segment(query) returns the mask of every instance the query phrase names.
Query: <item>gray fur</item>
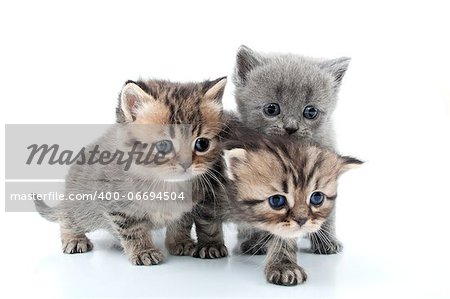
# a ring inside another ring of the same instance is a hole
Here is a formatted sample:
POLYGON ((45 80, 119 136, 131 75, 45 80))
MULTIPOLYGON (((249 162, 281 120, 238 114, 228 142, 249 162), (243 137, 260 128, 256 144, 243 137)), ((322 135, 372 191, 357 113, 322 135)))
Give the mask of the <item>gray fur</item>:
MULTIPOLYGON (((252 128, 269 135, 284 135, 290 138, 299 139, 309 138, 322 145, 334 149, 335 145, 335 136, 332 121, 332 114, 335 109, 340 85, 350 62, 350 58, 345 57, 329 60, 318 59, 289 54, 269 55, 258 53, 245 46, 241 46, 238 51, 233 81, 236 87, 235 96, 240 117, 244 124, 252 128), (269 117, 263 113, 264 104, 277 103, 280 107, 280 115, 273 117, 269 117), (313 120, 306 119, 303 115, 303 109, 310 104, 319 109, 318 117, 313 120)), ((327 254, 339 252, 342 246, 335 236, 334 213, 326 224, 327 230, 322 232, 330 241, 331 246, 322 242, 317 242, 318 238, 311 237, 312 250, 316 253, 327 254)), ((267 250, 263 247, 256 249, 251 245, 254 241, 257 232, 250 232, 240 229, 240 235, 242 239, 241 251, 259 254, 264 254, 267 250)))
POLYGON ((36 198, 33 199, 36 201, 34 201, 37 212, 44 218, 49 221, 54 222, 55 222, 58 220, 57 216, 54 212, 52 208, 51 208, 43 201, 36 198))
POLYGON ((308 137, 325 146, 334 147, 334 136, 331 117, 336 105, 338 92, 341 81, 351 59, 345 57, 332 60, 319 60, 291 54, 277 55, 264 55, 257 53, 242 45, 238 52, 233 81, 236 86, 235 95, 241 120, 250 127, 270 135, 286 135, 285 127, 298 126, 298 130, 291 137, 303 138, 308 137), (267 117, 263 112, 262 106, 269 103, 278 103, 281 108, 281 114, 275 117, 267 117), (313 105, 321 111, 317 119, 312 121, 304 118, 302 112, 307 105, 313 105))

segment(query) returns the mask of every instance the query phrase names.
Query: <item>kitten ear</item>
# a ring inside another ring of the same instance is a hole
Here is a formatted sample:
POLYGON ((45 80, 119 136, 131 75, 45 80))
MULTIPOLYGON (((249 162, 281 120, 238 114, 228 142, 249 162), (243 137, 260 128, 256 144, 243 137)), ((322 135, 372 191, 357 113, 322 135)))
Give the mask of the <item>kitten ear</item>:
POLYGON ((327 70, 333 75, 335 79, 336 87, 339 87, 344 76, 348 68, 351 58, 347 57, 341 57, 339 58, 325 61, 320 64, 322 68, 327 70))
POLYGON ((347 156, 340 156, 340 160, 341 164, 339 172, 339 174, 341 174, 351 169, 359 168, 364 162, 360 160, 353 157, 347 156))
POLYGON ((225 87, 227 82, 227 77, 222 77, 215 80, 207 82, 206 86, 205 87, 207 88, 205 92, 205 98, 209 99, 213 101, 216 101, 220 103, 223 96, 225 87))
POLYGON ((262 64, 263 60, 262 56, 252 50, 245 45, 241 45, 238 50, 236 57, 236 64, 233 79, 234 84, 241 87, 245 86, 247 81, 248 75, 254 68, 262 64))
POLYGON ((233 148, 235 149, 225 150, 223 152, 223 158, 225 162, 226 168, 226 173, 227 177, 231 180, 235 180, 236 176, 235 173, 237 165, 248 162, 247 161, 247 152, 245 149, 241 148, 233 148))
POLYGON ((128 80, 126 84, 123 88, 120 95, 120 108, 125 118, 125 121, 131 122, 135 120, 140 108, 142 107, 144 103, 154 98, 152 97, 139 87, 136 83, 128 80))

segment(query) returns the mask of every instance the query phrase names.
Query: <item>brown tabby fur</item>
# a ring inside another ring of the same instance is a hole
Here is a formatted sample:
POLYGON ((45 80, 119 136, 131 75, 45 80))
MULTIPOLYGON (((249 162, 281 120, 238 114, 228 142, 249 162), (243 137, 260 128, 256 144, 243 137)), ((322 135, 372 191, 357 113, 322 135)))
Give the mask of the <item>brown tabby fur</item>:
MULTIPOLYGON (((238 120, 228 120, 227 131, 222 135, 223 141, 225 166, 222 170, 226 179, 223 183, 228 195, 196 207, 195 218, 206 222, 210 219, 235 222, 270 234, 263 240, 268 246, 268 260, 265 270, 267 280, 272 283, 283 285, 294 285, 306 281, 306 273, 296 262, 296 238, 318 232, 333 211, 337 194, 337 178, 347 170, 363 162, 350 157, 340 156, 331 150, 322 148, 313 142, 298 143, 274 136, 269 138, 255 131, 245 128, 238 120), (287 198, 288 205, 278 210, 272 208, 268 203, 268 198, 279 193, 287 198), (309 204, 309 196, 316 191, 321 191, 326 197, 324 203, 317 207, 309 204)), ((202 234, 212 239, 212 244, 217 244, 221 233, 215 226, 202 225, 209 229, 202 234)))
POLYGON ((142 203, 138 201, 122 200, 63 201, 56 207, 50 208, 43 201, 35 200, 38 212, 48 220, 58 222, 61 227, 61 236, 64 253, 82 253, 90 250, 94 247, 86 236, 88 232, 99 229, 107 229, 119 239, 130 261, 137 265, 150 265, 159 264, 163 259, 163 253, 153 244, 151 230, 169 226, 167 242, 170 251, 174 252, 176 245, 184 242, 186 248, 190 250, 194 244, 188 236, 174 226, 175 220, 182 219, 187 221, 186 226, 191 226, 193 221, 190 212, 196 204, 195 200, 204 198, 204 185, 199 182, 206 178, 210 170, 220 159, 219 133, 223 130, 221 99, 226 81, 224 77, 213 81, 207 81, 200 83, 178 83, 156 80, 127 82, 122 90, 116 112, 118 123, 130 125, 126 126, 117 125, 86 149, 90 150, 96 144, 107 151, 113 151, 119 147, 129 150, 136 140, 151 144, 159 141, 154 135, 161 135, 174 140, 179 137, 172 126, 164 126, 162 130, 166 134, 151 132, 152 126, 146 127, 147 130, 130 130, 131 125, 166 125, 189 124, 193 130, 183 135, 189 145, 172 151, 167 163, 150 167, 134 165, 128 171, 116 163, 72 165, 66 180, 66 194, 89 194, 105 192, 117 192, 126 198, 128 192, 149 192, 153 182, 160 182, 162 177, 157 174, 164 173, 170 177, 178 175, 183 166, 183 174, 190 168, 189 177, 193 183, 192 195, 194 202, 190 201, 173 203, 170 209, 166 203, 142 203), (200 153, 194 149, 193 145, 198 137, 210 139, 209 149, 200 153), (121 130, 126 130, 126 134, 120 135, 121 130))

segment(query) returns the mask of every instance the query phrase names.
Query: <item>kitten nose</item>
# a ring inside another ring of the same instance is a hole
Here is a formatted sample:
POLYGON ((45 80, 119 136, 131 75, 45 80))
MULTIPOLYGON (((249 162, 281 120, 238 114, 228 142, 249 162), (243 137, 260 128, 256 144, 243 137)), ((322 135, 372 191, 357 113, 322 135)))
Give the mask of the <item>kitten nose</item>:
POLYGON ((185 171, 192 165, 192 162, 190 161, 184 161, 179 163, 183 168, 185 171))
POLYGON ((287 133, 288 134, 292 134, 299 130, 299 126, 297 122, 294 118, 290 117, 291 118, 287 118, 284 122, 284 128, 287 133))
POLYGON ((285 131, 290 135, 296 132, 297 130, 298 132, 298 127, 296 126, 287 126, 289 127, 285 127, 285 131))
POLYGON ((296 218, 298 219, 294 219, 298 224, 300 226, 304 225, 307 221, 307 218, 296 218))

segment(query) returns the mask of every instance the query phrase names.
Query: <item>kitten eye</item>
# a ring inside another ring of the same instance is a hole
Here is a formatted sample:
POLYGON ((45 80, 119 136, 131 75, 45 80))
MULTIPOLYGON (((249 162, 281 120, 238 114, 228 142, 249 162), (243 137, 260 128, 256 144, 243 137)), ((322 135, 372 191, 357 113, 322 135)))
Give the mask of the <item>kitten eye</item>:
POLYGON ((282 195, 277 195, 279 194, 271 196, 268 199, 269 204, 273 209, 278 210, 282 208, 286 205, 286 197, 282 195))
POLYGON ((155 146, 156 146, 157 151, 161 153, 162 154, 167 154, 171 152, 173 148, 173 145, 171 141, 169 140, 163 140, 158 142, 157 142, 155 146))
POLYGON ((210 143, 209 139, 205 138, 197 138, 195 142, 194 149, 198 152, 204 152, 208 150, 210 143))
POLYGON ((264 113, 268 116, 276 116, 280 114, 280 106, 276 103, 268 103, 270 104, 266 104, 263 108, 264 113))
POLYGON ((323 193, 321 192, 313 192, 310 197, 310 204, 314 205, 315 206, 320 206, 324 201, 325 197, 323 193))
POLYGON ((314 119, 318 116, 319 112, 315 107, 311 106, 307 106, 304 108, 303 115, 304 117, 308 119, 314 119))

